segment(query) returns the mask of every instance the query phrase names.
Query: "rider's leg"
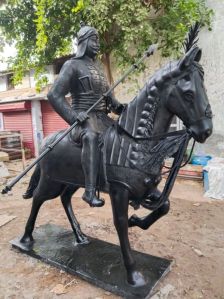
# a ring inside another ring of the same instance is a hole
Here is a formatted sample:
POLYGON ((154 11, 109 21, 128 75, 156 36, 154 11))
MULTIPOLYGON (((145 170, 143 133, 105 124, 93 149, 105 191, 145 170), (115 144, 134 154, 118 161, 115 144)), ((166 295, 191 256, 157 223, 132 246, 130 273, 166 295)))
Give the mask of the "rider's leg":
POLYGON ((82 139, 82 155, 81 157, 82 161, 82 165, 85 177, 85 194, 84 192, 83 199, 91 206, 96 207, 100 207, 104 205, 104 200, 97 198, 96 194, 96 190, 97 180, 99 172, 100 157, 99 140, 99 135, 92 131, 88 130, 83 134, 82 139))

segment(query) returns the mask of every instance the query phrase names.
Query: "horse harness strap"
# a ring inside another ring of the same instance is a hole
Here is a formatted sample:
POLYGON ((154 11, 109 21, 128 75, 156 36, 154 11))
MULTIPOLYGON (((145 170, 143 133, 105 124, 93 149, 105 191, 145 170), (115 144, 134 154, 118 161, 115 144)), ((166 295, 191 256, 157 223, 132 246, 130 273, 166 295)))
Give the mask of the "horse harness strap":
POLYGON ((117 123, 115 125, 117 130, 120 135, 124 135, 132 140, 136 142, 141 141, 158 141, 162 139, 164 139, 168 137, 171 137, 183 135, 187 133, 190 135, 190 133, 186 130, 180 130, 172 132, 163 133, 146 137, 137 137, 133 136, 117 123))

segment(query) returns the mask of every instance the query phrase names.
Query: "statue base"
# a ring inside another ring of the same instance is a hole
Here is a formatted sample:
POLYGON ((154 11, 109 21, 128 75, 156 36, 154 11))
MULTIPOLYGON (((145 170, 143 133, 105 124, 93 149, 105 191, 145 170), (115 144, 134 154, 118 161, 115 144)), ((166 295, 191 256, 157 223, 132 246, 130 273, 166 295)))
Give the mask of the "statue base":
POLYGON ((139 269, 143 274, 146 280, 148 278, 147 284, 143 287, 134 288, 126 282, 126 272, 123 263, 119 246, 100 240, 89 237, 90 244, 86 245, 75 245, 74 242, 73 232, 52 224, 47 224, 36 229, 33 235, 35 240, 33 246, 27 247, 20 242, 20 238, 10 241, 13 247, 28 255, 43 261, 49 264, 81 278, 99 287, 123 297, 128 298, 149 298, 155 285, 170 271, 172 261, 132 250, 133 254, 139 269))

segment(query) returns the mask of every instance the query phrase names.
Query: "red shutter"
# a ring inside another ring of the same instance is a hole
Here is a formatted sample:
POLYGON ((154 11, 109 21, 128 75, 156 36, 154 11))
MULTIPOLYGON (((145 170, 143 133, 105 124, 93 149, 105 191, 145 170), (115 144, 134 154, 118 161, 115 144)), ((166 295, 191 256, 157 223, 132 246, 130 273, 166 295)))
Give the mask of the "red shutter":
POLYGON ((30 149, 33 155, 34 153, 34 143, 33 138, 32 121, 31 112, 29 111, 17 111, 13 112, 4 112, 3 114, 4 130, 9 131, 19 131, 22 133, 23 137, 24 146, 30 149))
POLYGON ((43 126, 43 131, 44 137, 56 131, 64 129, 68 127, 68 124, 55 112, 51 106, 48 101, 41 101, 42 120, 43 126))

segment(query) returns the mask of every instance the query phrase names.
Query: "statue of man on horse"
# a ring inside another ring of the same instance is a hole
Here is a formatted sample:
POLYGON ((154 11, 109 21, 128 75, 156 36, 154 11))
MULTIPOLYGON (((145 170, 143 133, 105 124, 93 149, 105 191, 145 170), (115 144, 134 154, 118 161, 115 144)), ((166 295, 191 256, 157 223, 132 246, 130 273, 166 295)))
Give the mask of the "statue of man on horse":
POLYGON ((100 160, 99 135, 109 127, 113 121, 107 114, 111 111, 117 114, 121 113, 124 106, 117 101, 112 94, 108 97, 106 97, 87 115, 86 111, 109 89, 108 83, 96 58, 99 51, 99 36, 97 30, 92 27, 83 25, 77 35, 78 45, 76 56, 65 63, 57 79, 48 94, 48 98, 51 104, 56 111, 65 121, 71 125, 78 120, 79 124, 71 133, 72 140, 77 143, 82 147, 81 159, 83 171, 85 176, 85 192, 82 197, 91 207, 100 207, 104 205, 104 200, 96 197, 96 191, 100 160), (72 99, 72 105, 70 106, 64 97, 70 92, 72 99))
MULTIPOLYGON (((127 273, 127 280, 130 285, 140 287, 145 285, 146 281, 142 272, 138 271, 128 237, 128 227, 138 226, 142 229, 147 229, 159 219, 168 213, 170 205, 169 197, 190 138, 202 144, 212 133, 213 126, 211 109, 204 84, 204 71, 200 63, 202 52, 200 48, 196 45, 200 24, 195 24, 191 29, 184 44, 185 52, 182 58, 168 63, 147 80, 144 86, 133 100, 128 103, 126 107, 115 100, 111 92, 138 64, 134 65, 113 87, 109 88, 106 80, 96 60, 96 56, 99 50, 99 38, 95 27, 83 26, 78 34, 78 49, 76 57, 66 62, 48 95, 49 100, 56 111, 72 126, 67 130, 54 133, 45 139, 40 157, 2 190, 3 194, 7 193, 35 164, 36 166, 29 185, 27 198, 33 197, 33 201, 30 215, 27 221, 24 233, 20 241, 22 248, 30 249, 34 245, 33 232, 37 216, 42 204, 47 200, 53 199, 59 196, 74 233, 75 244, 89 244, 88 237, 82 232, 72 208, 72 196, 76 190, 85 186, 85 192, 83 198, 89 205, 99 207, 103 205, 104 201, 96 196, 96 188, 109 193, 111 200, 114 222, 120 242, 124 263, 127 273), (157 188, 162 172, 164 160, 172 156, 174 160, 162 193, 157 188), (128 209, 130 203, 135 209, 141 205, 151 211, 144 218, 133 215, 129 218, 128 209), (168 132, 174 116, 180 117, 186 129, 176 132, 168 132), (113 127, 113 120, 106 115, 110 111, 121 114, 113 127), (104 130, 102 152, 99 146, 99 136, 104 130), (72 106, 67 102, 65 96, 70 92, 72 99, 72 106), (99 175, 100 181, 96 182, 99 175)), ((154 52, 149 49, 139 63, 154 52)))

